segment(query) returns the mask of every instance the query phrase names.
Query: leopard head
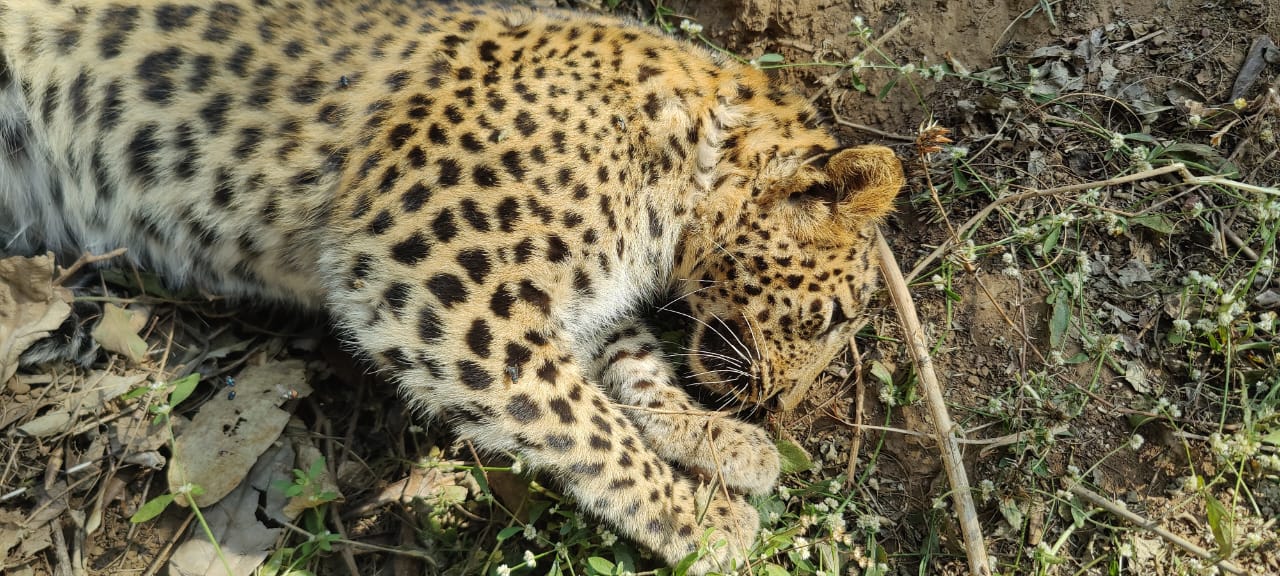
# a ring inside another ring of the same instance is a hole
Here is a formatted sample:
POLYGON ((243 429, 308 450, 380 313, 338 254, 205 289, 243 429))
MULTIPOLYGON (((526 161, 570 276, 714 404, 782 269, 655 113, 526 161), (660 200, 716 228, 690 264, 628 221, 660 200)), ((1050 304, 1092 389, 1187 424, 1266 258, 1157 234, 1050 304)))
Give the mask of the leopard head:
POLYGON ((690 366, 697 380, 716 393, 743 406, 756 406, 780 395, 783 410, 793 409, 811 384, 847 344, 854 325, 876 287, 876 224, 889 210, 904 180, 901 164, 889 148, 864 146, 832 151, 808 145, 791 153, 757 154, 750 169, 719 179, 721 185, 707 195, 697 211, 701 222, 691 239, 693 264, 684 277, 684 293, 693 317, 690 366))

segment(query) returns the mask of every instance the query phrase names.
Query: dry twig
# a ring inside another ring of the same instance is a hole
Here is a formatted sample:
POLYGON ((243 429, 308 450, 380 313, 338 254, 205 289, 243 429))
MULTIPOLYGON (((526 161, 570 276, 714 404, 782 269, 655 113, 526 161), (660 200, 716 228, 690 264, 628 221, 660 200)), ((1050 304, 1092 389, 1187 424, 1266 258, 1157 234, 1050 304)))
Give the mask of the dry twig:
POLYGON ((62 270, 58 277, 53 282, 54 286, 60 285, 71 277, 76 272, 81 268, 90 264, 111 259, 123 254, 128 250, 125 248, 118 248, 103 255, 94 255, 86 252, 67 268, 62 270))
MULTIPOLYGON (((1042 190, 1034 190, 1002 197, 992 202, 956 229, 956 238, 964 238, 971 229, 986 218, 997 207, 1026 200, 1071 192, 1121 184, 1148 179, 1167 174, 1174 173, 1180 177, 1183 184, 1199 186, 1204 185, 1217 185, 1270 196, 1280 196, 1280 189, 1253 185, 1218 176, 1196 176, 1189 172, 1183 163, 1175 163, 1166 166, 1100 181, 1091 182, 1058 187, 1042 190)), ((937 259, 951 249, 956 240, 948 240, 940 245, 927 256, 918 262, 906 277, 907 282, 913 281, 937 259)))
POLYGON ((1157 524, 1138 515, 1102 496, 1084 487, 1077 482, 1072 482, 1068 488, 1072 494, 1091 504, 1103 509, 1108 512, 1157 535, 1174 545, 1201 558, 1214 562, 1219 569, 1233 574, 1244 575, 1248 572, 1226 559, 1219 559, 1217 555, 1165 529, 1157 524))
POLYGON ((932 418, 944 468, 950 481, 953 506, 960 525, 971 574, 977 576, 990 575, 990 565, 957 438, 957 427, 952 421, 947 410, 940 384, 934 371, 928 345, 905 280, 888 244, 882 235, 877 234, 877 245, 880 268, 903 329, 908 350, 912 358, 924 396, 932 418))
POLYGON ((854 482, 856 464, 862 443, 862 429, 864 417, 865 391, 865 384, 863 376, 861 355, 855 340, 851 335, 849 339, 850 350, 854 359, 853 373, 855 381, 854 418, 846 472, 845 484, 846 488, 852 487, 854 482))

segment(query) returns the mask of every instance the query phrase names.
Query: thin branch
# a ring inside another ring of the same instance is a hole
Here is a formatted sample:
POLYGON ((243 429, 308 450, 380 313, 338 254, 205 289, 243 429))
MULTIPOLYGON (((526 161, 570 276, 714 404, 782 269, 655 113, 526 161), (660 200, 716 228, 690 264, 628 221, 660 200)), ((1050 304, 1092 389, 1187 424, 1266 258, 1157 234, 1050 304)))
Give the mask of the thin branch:
POLYGON ((853 486, 856 465, 863 440, 862 431, 864 417, 865 391, 865 385, 863 374, 862 358, 854 336, 849 336, 850 351, 854 359, 853 371, 855 380, 854 419, 852 426, 852 433, 846 470, 845 487, 849 488, 853 486))
MULTIPOLYGON (((1280 196, 1280 189, 1273 187, 1263 187, 1240 182, 1219 176, 1196 176, 1189 172, 1183 163, 1175 163, 1166 166, 1100 181, 1084 183, 1039 190, 1033 190, 1000 198, 992 202, 956 229, 957 238, 964 238, 971 229, 986 218, 990 213, 1000 206, 1027 200, 1071 192, 1122 184, 1148 179, 1175 172, 1181 179, 1183 184, 1196 186, 1209 185, 1217 185, 1270 196, 1280 196)), ((949 240, 944 242, 928 255, 917 263, 906 277, 907 282, 913 282, 932 263, 952 248, 955 240, 949 240)))
POLYGON ((1067 488, 1072 494, 1108 512, 1157 535, 1174 545, 1201 558, 1215 563, 1220 570, 1239 575, 1246 575, 1248 572, 1226 559, 1221 559, 1215 554, 1165 529, 1154 522, 1138 515, 1102 496, 1084 487, 1077 482, 1072 482, 1067 488))
POLYGON ((58 277, 53 282, 54 286, 60 285, 71 277, 81 268, 87 265, 101 261, 108 260, 124 254, 128 249, 122 247, 101 255, 94 255, 87 252, 83 254, 67 268, 62 270, 58 277))
POLYGON ((960 525, 969 564, 970 573, 975 576, 989 576, 990 565, 957 438, 958 427, 953 423, 947 410, 941 387, 934 370, 927 342, 905 280, 893 254, 883 235, 877 233, 877 248, 881 272, 905 334, 905 339, 935 428, 934 432, 940 449, 942 462, 950 482, 953 507, 960 525))

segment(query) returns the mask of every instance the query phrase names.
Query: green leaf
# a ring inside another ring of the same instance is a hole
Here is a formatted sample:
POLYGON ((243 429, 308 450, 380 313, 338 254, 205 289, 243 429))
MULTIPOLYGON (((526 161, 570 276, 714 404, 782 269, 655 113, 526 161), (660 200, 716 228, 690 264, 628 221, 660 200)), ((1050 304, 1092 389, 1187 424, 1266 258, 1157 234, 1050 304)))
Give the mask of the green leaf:
POLYGON ((1126 141, 1135 141, 1150 144, 1156 144, 1157 142, 1155 138, 1148 134, 1142 133, 1130 133, 1123 136, 1126 141))
POLYGON ((595 556, 587 558, 586 563, 589 570, 588 574, 599 575, 609 575, 613 574, 615 566, 612 562, 601 557, 595 556))
POLYGON ((813 463, 807 454, 801 447, 794 443, 786 440, 778 440, 775 444, 781 459, 781 470, 783 474, 788 474, 806 471, 813 467, 813 463))
POLYGON ((775 564, 769 563, 764 565, 763 575, 768 576, 789 576, 789 572, 784 568, 775 564))
POLYGON ((1002 497, 998 499, 997 508, 1004 520, 1015 530, 1021 530, 1025 517, 1016 500, 1010 497, 1002 497))
POLYGON ((955 165, 952 170, 952 181, 954 189, 958 192, 963 193, 968 192, 969 188, 969 180, 966 174, 961 170, 959 165, 955 165))
POLYGON ((1261 437, 1260 441, 1273 445, 1280 445, 1280 429, 1276 429, 1261 437))
POLYGON ((1148 214, 1134 217, 1129 219, 1130 223, 1142 226, 1162 234, 1171 234, 1174 230, 1174 225, 1164 215, 1158 214, 1148 214))
POLYGON ((850 83, 853 88, 859 92, 867 92, 867 87, 865 81, 863 81, 859 75, 855 73, 851 73, 850 77, 850 83))
POLYGON ((173 494, 162 494, 143 504, 130 518, 130 522, 135 524, 145 522, 154 518, 161 514, 173 501, 175 497, 173 494))
POLYGON ((1089 355, 1085 352, 1079 352, 1064 361, 1064 364, 1069 365, 1074 365, 1092 361, 1089 355))
POLYGON ((877 95, 876 100, 883 100, 887 95, 896 85, 899 80, 903 76, 899 75, 893 75, 890 79, 877 95))
POLYGON ((1204 495, 1206 500, 1207 518, 1219 550, 1219 554, 1224 557, 1230 557, 1233 547, 1233 522, 1229 510, 1210 493, 1205 490, 1204 495))
POLYGON ((497 540, 501 542, 523 531, 523 527, 519 526, 510 526, 500 531, 497 535, 497 540))
POLYGON ((1050 346, 1054 349, 1059 349, 1063 344, 1065 339, 1065 335, 1069 326, 1071 315, 1071 305, 1069 299, 1064 291, 1058 291, 1053 296, 1053 303, 1052 314, 1049 326, 1050 330, 1050 346))
POLYGON ((200 376, 198 373, 192 373, 171 383, 173 390, 170 394, 169 403, 170 407, 176 407, 190 396, 198 383, 200 376))
POLYGON ((781 54, 775 53, 766 53, 756 58, 756 62, 760 64, 781 64, 785 62, 785 58, 781 54))
POLYGON ((130 400, 138 398, 146 394, 151 389, 150 385, 143 385, 133 389, 121 396, 121 400, 130 400))
POLYGON ((884 384, 891 385, 893 382, 893 376, 886 366, 881 362, 877 360, 873 360, 871 363, 870 370, 871 375, 884 384))
POLYGON ((694 551, 683 558, 677 565, 673 567, 673 574, 676 576, 686 576, 693 565, 698 560, 699 556, 698 551, 694 551))
POLYGON ((307 479, 311 481, 316 481, 321 477, 325 470, 326 462, 324 457, 319 457, 310 464, 307 474, 307 479))
POLYGON ((1069 508, 1070 514, 1072 521, 1072 525, 1077 529, 1083 528, 1089 516, 1078 506, 1074 505, 1070 505, 1069 508))
POLYGON ((470 469, 471 474, 477 483, 483 494, 491 497, 493 494, 483 471, 478 465, 470 469))
POLYGON ((1052 254, 1057 247, 1061 235, 1062 229, 1061 224, 1053 227, 1045 237, 1042 243, 1042 249, 1044 254, 1052 254))
POLYGON ((636 572, 636 564, 635 555, 632 549, 624 543, 619 542, 611 547, 613 554, 614 560, 620 572, 636 572))

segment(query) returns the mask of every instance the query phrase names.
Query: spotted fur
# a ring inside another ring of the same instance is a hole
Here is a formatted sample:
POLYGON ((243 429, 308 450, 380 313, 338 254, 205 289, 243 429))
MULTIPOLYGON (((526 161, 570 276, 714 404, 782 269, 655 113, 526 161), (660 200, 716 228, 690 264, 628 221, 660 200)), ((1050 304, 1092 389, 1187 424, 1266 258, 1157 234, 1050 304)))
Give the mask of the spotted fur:
POLYGON ((558 482, 585 508, 672 563, 710 542, 694 573, 726 568, 743 558, 758 528, 756 513, 738 494, 771 490, 778 476, 778 456, 762 429, 701 409, 686 395, 650 334, 632 318, 638 306, 671 290, 685 298, 692 313, 692 368, 701 382, 733 398, 757 403, 814 378, 839 350, 874 284, 868 244, 902 182, 901 168, 888 150, 875 147, 840 149, 802 100, 773 84, 763 73, 639 26, 600 17, 493 7, 382 0, 218 0, 0 0, 0 145, 0 230, 9 248, 104 252, 122 245, 139 264, 211 292, 327 309, 356 349, 397 382, 406 397, 488 450, 515 454, 558 482))

